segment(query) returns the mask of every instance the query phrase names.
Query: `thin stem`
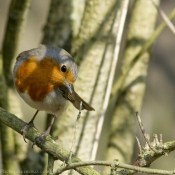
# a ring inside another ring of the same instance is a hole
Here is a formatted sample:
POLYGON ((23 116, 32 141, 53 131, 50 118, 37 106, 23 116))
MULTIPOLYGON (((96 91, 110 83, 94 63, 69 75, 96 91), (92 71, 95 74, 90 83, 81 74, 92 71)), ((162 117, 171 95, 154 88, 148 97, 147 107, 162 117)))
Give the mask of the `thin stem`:
POLYGON ((76 169, 78 167, 94 165, 110 166, 110 167, 112 166, 118 168, 122 168, 134 171, 132 173, 140 172, 142 173, 159 174, 170 175, 174 174, 174 170, 165 170, 153 169, 140 167, 132 165, 130 165, 118 162, 119 161, 87 161, 85 162, 80 162, 69 164, 66 166, 59 169, 55 172, 52 174, 55 175, 59 174, 67 170, 74 169, 76 169))
POLYGON ((137 120, 143 135, 145 140, 149 146, 151 150, 152 149, 155 153, 159 153, 158 152, 151 144, 148 138, 144 128, 140 117, 138 112, 136 112, 136 114, 137 120))
POLYGON ((135 136, 139 149, 139 154, 143 153, 142 152, 142 149, 139 139, 135 136))
POLYGON ((75 145, 77 133, 77 128, 78 122, 81 116, 82 104, 82 100, 80 103, 80 107, 79 112, 77 116, 77 118, 75 124, 75 125, 74 129, 75 127, 74 136, 70 150, 69 158, 68 159, 68 163, 70 163, 72 157, 74 145, 75 145))

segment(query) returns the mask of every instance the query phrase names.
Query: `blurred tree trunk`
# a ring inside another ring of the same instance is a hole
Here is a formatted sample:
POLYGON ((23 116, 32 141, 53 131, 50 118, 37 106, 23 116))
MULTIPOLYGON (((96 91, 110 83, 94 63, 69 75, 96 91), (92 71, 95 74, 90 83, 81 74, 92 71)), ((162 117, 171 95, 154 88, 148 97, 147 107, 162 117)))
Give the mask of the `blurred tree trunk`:
MULTIPOLYGON (((14 113, 20 117, 22 117, 22 113, 20 105, 18 100, 14 91, 13 85, 12 74, 11 70, 13 61, 16 56, 21 36, 23 33, 24 28, 30 4, 30 0, 12 0, 10 5, 9 12, 9 16, 7 24, 5 36, 3 44, 2 53, 2 55, 3 63, 1 59, 1 69, 3 64, 3 72, 1 72, 1 76, 5 75, 5 82, 3 78, 1 81, 4 87, 6 83, 8 88, 1 94, 4 94, 4 99, 0 99, 3 101, 7 101, 6 105, 0 104, 6 109, 7 109, 13 113, 14 113)), ((13 130, 6 126, 2 124, 1 125, 0 129, 1 133, 2 153, 2 157, 4 174, 11 174, 11 172, 15 172, 15 174, 20 174, 18 170, 19 170, 19 161, 20 161, 25 158, 26 149, 27 147, 22 146, 23 141, 21 136, 21 138, 17 137, 16 139, 16 134, 13 130)), ((1 91, 3 91, 3 89, 1 86, 1 91)))
MULTIPOLYGON (((147 75, 147 70, 150 57, 150 51, 148 51, 141 56, 136 64, 132 67, 122 85, 120 88, 116 105, 111 122, 110 135, 107 152, 106 153, 106 160, 112 160, 117 159, 122 162, 131 163, 134 148, 135 132, 135 124, 136 119, 135 114, 136 111, 140 111, 143 98, 145 90, 145 78, 147 75)), ((127 41, 124 56, 122 61, 121 74, 122 77, 125 74, 128 67, 136 55, 140 50, 144 44, 150 37, 154 30, 157 15, 157 11, 151 1, 136 0, 134 5, 131 20, 129 26, 127 41)), ((106 168, 104 172, 108 172, 106 168)), ((159 3, 159 0, 156 1, 159 3)))
MULTIPOLYGON (((59 47, 63 47, 68 44, 72 46, 71 49, 76 61, 80 65, 79 70, 79 77, 75 84, 75 89, 83 98, 85 100, 91 103, 95 108, 95 112, 82 111, 82 115, 78 125, 77 138, 76 142, 77 146, 75 153, 84 160, 88 160, 91 159, 95 133, 96 133, 97 125, 103 106, 106 89, 109 77, 110 69, 112 62, 119 23, 124 1, 122 0, 111 0, 107 2, 105 0, 101 1, 94 1, 86 0, 84 14, 79 14, 79 21, 82 15, 81 24, 80 22, 75 23, 76 19, 72 19, 72 23, 69 25, 70 19, 70 14, 67 8, 70 9, 69 5, 65 7, 64 12, 67 13, 63 15, 58 13, 59 9, 67 3, 67 1, 58 1, 54 0, 52 1, 48 20, 45 29, 43 43, 56 45, 59 47), (67 40, 68 36, 73 36, 74 40, 67 40), (78 31, 77 36, 73 35, 78 31), (51 37, 54 32, 55 36, 51 37), (71 29, 66 27, 71 26, 71 29), (76 31, 72 31, 73 28, 76 31), (67 22, 66 26, 64 24, 67 22), (80 26, 76 24, 79 23, 80 26), (59 6, 55 7, 59 4, 59 6), (73 34, 69 33, 73 32, 73 34)), ((67 110, 67 112, 58 117, 53 130, 53 135, 59 137, 59 141, 63 144, 65 148, 70 149, 72 143, 74 132, 74 126, 78 112, 70 103, 67 110)), ((72 16, 78 16, 76 10, 79 6, 83 6, 84 1, 80 1, 82 2, 75 5, 73 9, 72 16)))
MULTIPOLYGON (((71 46, 72 33, 71 22, 71 15, 72 1, 68 0, 51 0, 49 12, 47 19, 47 21, 43 30, 44 34, 43 38, 41 42, 43 44, 49 45, 53 45, 63 48, 69 52, 70 52, 71 46)), ((56 118, 51 130, 51 134, 52 136, 56 135, 53 133, 58 131, 56 130, 60 130, 60 124, 58 118, 56 118)), ((52 117, 52 115, 51 114, 47 114, 46 126, 44 127, 47 129, 52 117)), ((57 168, 59 163, 57 160, 54 167, 57 168)), ((45 168, 43 169, 47 170, 47 164, 45 164, 45 168)), ((44 155, 42 155, 43 157, 44 160, 44 155)))
MULTIPOLYGON (((99 137, 96 137, 96 133, 102 131, 97 131, 97 126, 100 121, 101 117, 106 117, 104 106, 104 103, 106 103, 106 94, 108 89, 108 83, 110 78, 111 67, 115 65, 113 65, 113 60, 115 48, 116 40, 118 36, 118 32, 120 25, 121 16, 124 5, 126 1, 120 0, 115 1, 112 0, 108 1, 93 1, 93 3, 90 1, 86 1, 85 10, 79 34, 78 35, 74 42, 72 50, 74 51, 74 54, 77 61, 80 62, 79 77, 76 88, 82 95, 86 99, 90 98, 91 104, 95 107, 95 111, 91 112, 87 112, 83 117, 83 114, 79 124, 81 128, 76 152, 82 159, 89 160, 93 160, 96 156, 96 150, 93 149, 95 143, 99 141, 99 137), (102 14, 99 12, 103 12, 102 14)), ((71 112, 69 115, 71 116, 71 112)))
POLYGON ((71 23, 70 17, 71 13, 71 1, 69 0, 52 0, 50 6, 47 22, 44 28, 44 34, 43 39, 41 43, 50 45, 54 45, 65 48, 68 51, 70 51, 72 34, 71 23))
MULTIPOLYGON (((8 109, 8 105, 7 92, 7 87, 5 79, 3 72, 2 59, 2 54, 0 54, 0 106, 3 108, 8 109)), ((5 144, 3 143, 5 138, 8 138, 7 135, 2 135, 5 134, 6 134, 6 132, 4 134, 4 130, 8 130, 8 128, 10 132, 10 136, 12 132, 13 131, 2 123, 0 123, 0 143, 1 141, 0 145, 1 145, 0 155, 3 155, 0 158, 2 158, 2 161, 3 165, 2 165, 6 171, 8 168, 8 163, 10 162, 6 161, 5 160, 5 156, 6 158, 7 154, 4 150, 5 144)), ((16 167, 16 165, 13 166, 15 166, 14 170, 16 167)), ((8 131, 7 134, 8 133, 9 133, 8 131)))

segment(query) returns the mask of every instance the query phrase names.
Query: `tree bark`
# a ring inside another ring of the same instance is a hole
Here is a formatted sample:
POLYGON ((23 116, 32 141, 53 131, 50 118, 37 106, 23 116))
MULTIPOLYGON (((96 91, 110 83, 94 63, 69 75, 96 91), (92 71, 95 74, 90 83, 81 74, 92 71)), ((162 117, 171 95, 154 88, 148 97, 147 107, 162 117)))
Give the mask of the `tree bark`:
MULTIPOLYGON (((110 69, 112 62, 116 39, 123 1, 122 0, 114 1, 116 0, 104 1, 92 1, 88 0, 85 5, 84 12, 80 26, 74 26, 72 21, 72 29, 77 30, 71 32, 74 34, 79 30, 78 36, 74 36, 75 40, 72 41, 71 48, 74 58, 79 65, 79 76, 75 84, 75 89, 85 101, 90 102, 95 108, 96 112, 90 112, 82 111, 82 115, 78 124, 77 138, 76 139, 77 146, 75 153, 85 160, 91 159, 92 150, 94 142, 94 137, 96 132, 96 128, 103 106, 110 69)), ((57 13, 56 9, 62 7, 67 1, 63 3, 60 3, 61 7, 56 7, 56 1, 52 1, 47 24, 45 29, 48 28, 52 31, 46 30, 45 31, 43 42, 46 44, 53 44, 62 47, 67 40, 60 35, 70 37, 68 28, 64 28, 64 24, 69 22, 69 14, 67 9, 71 8, 66 6, 65 12, 67 15, 63 17, 60 13, 57 13), (55 32, 56 37, 49 37, 55 32), (60 29, 57 24, 61 25, 60 29), (60 19, 58 23, 57 19, 60 19), (51 21, 53 25, 50 25, 51 21), (61 42, 58 42, 59 38, 61 42)), ((53 133, 53 137, 58 135, 59 139, 58 142, 60 142, 68 149, 70 149, 74 135, 74 126, 78 112, 71 104, 67 108, 67 112, 58 117, 54 125, 53 133)))
POLYGON ((13 82, 11 70, 12 66, 12 62, 16 56, 18 49, 20 39, 23 33, 27 15, 29 10, 30 2, 32 0, 12 0, 9 10, 9 17, 7 23, 6 31, 4 40, 3 45, 2 53, 3 55, 3 63, 4 73, 8 86, 14 87, 13 86, 13 82))
POLYGON ((68 51, 70 51, 71 45, 72 34, 71 21, 70 17, 71 15, 71 1, 69 0, 52 0, 50 6, 50 8, 47 21, 45 26, 44 29, 44 36, 42 42, 43 44, 54 45, 59 47, 64 48, 68 51))
MULTIPOLYGON (((7 89, 3 92, 4 94, 5 92, 8 103, 6 108, 6 110, 8 105, 9 112, 10 111, 14 113, 15 113, 20 117, 22 117, 22 113, 20 105, 13 88, 13 82, 11 69, 12 67, 12 63, 16 55, 20 41, 20 39, 23 33, 26 20, 26 16, 27 16, 30 4, 30 0, 12 0, 9 10, 9 16, 7 24, 6 31, 4 39, 2 51, 3 63, 3 73, 5 77, 5 82, 1 82, 4 83, 2 84, 7 83, 7 89)), ((2 150, 3 167, 4 173, 5 174, 11 174, 11 171, 16 173, 14 174, 20 174, 18 170, 19 170, 19 161, 23 159, 25 157, 26 147, 21 146, 20 142, 22 141, 22 138, 18 139, 15 139, 16 135, 10 128, 1 123, 1 129, 0 127, 1 132, 2 150)))
MULTIPOLYGON (((77 143, 77 147, 75 151, 77 155, 81 157, 83 160, 87 160, 91 159, 92 148, 93 146, 96 129, 97 124, 102 111, 102 107, 104 102, 104 97, 106 92, 106 88, 109 76, 110 68, 112 61, 117 33, 121 10, 123 1, 114 1, 112 0, 107 2, 105 1, 96 1, 91 3, 86 1, 84 16, 81 27, 80 33, 77 37, 72 49, 78 53, 75 56, 75 60, 81 60, 79 71, 79 76, 75 84, 75 89, 83 98, 95 107, 95 112, 90 112, 82 111, 82 115, 78 124, 77 138, 76 143, 77 143), (78 59, 79 51, 82 58, 84 59, 78 59), (92 8, 94 12, 88 11, 92 8), (104 14, 99 14, 102 10, 104 14), (80 40, 79 37, 83 37, 80 40)), ((58 135, 60 140, 65 147, 65 148, 69 149, 73 139, 74 131, 74 126, 78 112, 70 103, 67 110, 63 115, 58 117, 59 123, 55 132, 54 136, 58 135)))
MULTIPOLYGON (((135 116, 135 112, 140 110, 145 90, 145 78, 147 75, 147 69, 150 57, 150 51, 147 51, 140 57, 138 61, 130 71, 124 82, 120 89, 119 94, 114 113, 112 118, 110 132, 110 137, 107 150, 106 157, 107 160, 112 160, 117 157, 121 162, 125 162, 130 163, 132 158, 134 144, 135 124, 136 119, 135 116)), ((145 42, 149 39, 154 30, 157 15, 157 11, 151 1, 137 0, 135 3, 133 10, 128 32, 127 43, 124 55, 122 62, 121 72, 121 76, 126 73, 128 67, 136 55, 140 50, 145 42), (143 13, 143 10, 147 12, 143 13)), ((109 171, 106 168, 104 171, 105 172, 109 171)))

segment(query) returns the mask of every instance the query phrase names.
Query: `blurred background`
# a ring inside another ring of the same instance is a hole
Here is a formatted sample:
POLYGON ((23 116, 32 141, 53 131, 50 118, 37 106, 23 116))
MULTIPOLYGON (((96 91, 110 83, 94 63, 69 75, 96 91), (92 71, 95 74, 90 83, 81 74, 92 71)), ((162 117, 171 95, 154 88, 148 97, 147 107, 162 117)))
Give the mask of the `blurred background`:
MULTIPOLYGON (((146 91, 142 106, 141 117, 145 128, 147 133, 151 136, 156 133, 157 134, 163 134, 163 141, 166 142, 172 140, 174 140, 175 136, 175 105, 174 101, 175 97, 175 37, 167 27, 162 34, 158 38, 152 50, 152 57, 149 64, 147 80, 146 81, 146 91)), ((167 157, 165 156, 158 159, 157 161, 153 162, 152 167, 158 168, 169 169, 174 169, 175 165, 175 153, 171 153, 167 157)), ((175 6, 175 0, 161 0, 161 7, 167 15, 168 15, 175 6)), ((162 23, 162 18, 158 14, 157 24, 162 23)), ((137 129, 139 137, 144 143, 143 138, 139 129, 137 129)), ((175 24, 175 21, 172 23, 175 24)))
MULTIPOLYGON (((152 137, 154 133, 163 134, 163 141, 166 142, 175 139, 175 105, 174 101, 175 97, 175 37, 167 27, 157 41, 152 49, 152 57, 150 61, 149 66, 148 74, 146 82, 146 91, 145 96, 143 102, 142 109, 140 112, 143 123, 147 133, 152 137)), ((22 40, 20 44, 19 52, 33 48, 39 45, 43 35, 42 31, 47 18, 48 11, 50 0, 36 0, 38 1, 32 0, 31 6, 25 31, 22 40)), ((10 0, 0 0, 0 50, 2 49, 2 45, 7 18, 9 3, 10 5, 10 0)), ((162 157, 153 163, 151 167, 157 168, 170 169, 174 169, 175 165, 175 153, 171 153, 168 157, 162 157)), ((167 15, 168 15, 175 6, 175 0, 162 0, 161 7, 167 15)), ((25 118, 27 122, 31 117, 35 111, 27 105, 21 100, 22 105, 25 118)), ((142 136, 141 132, 137 126, 137 135, 141 141, 142 145, 144 145, 144 140, 142 136)), ((42 130, 44 126, 41 126, 39 121, 40 119, 39 116, 36 120, 36 125, 38 129, 42 130)), ((135 149, 135 155, 133 159, 136 159, 138 152, 138 148, 136 144, 135 149)), ((159 14, 158 16, 157 23, 158 24, 163 21, 159 14)), ((40 115, 44 115, 41 112, 40 115)), ((46 119, 43 117, 43 121, 46 119)))

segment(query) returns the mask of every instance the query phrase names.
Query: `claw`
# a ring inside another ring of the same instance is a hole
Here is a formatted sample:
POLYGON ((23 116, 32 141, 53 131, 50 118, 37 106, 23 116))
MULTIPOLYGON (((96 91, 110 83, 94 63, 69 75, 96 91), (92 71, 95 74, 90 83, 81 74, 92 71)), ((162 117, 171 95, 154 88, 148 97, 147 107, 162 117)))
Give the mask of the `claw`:
POLYGON ((26 139, 25 138, 25 133, 23 131, 22 136, 23 134, 23 140, 27 143, 26 139))
POLYGON ((32 149, 35 144, 36 146, 36 140, 44 137, 47 137, 50 133, 51 128, 54 122, 56 115, 54 115, 47 130, 39 135, 40 136, 35 137, 32 147, 32 149))
POLYGON ((23 136, 24 141, 27 143, 25 135, 25 131, 27 130, 28 131, 30 127, 34 127, 37 128, 35 127, 33 122, 30 122, 26 124, 22 127, 21 132, 21 133, 23 136))

